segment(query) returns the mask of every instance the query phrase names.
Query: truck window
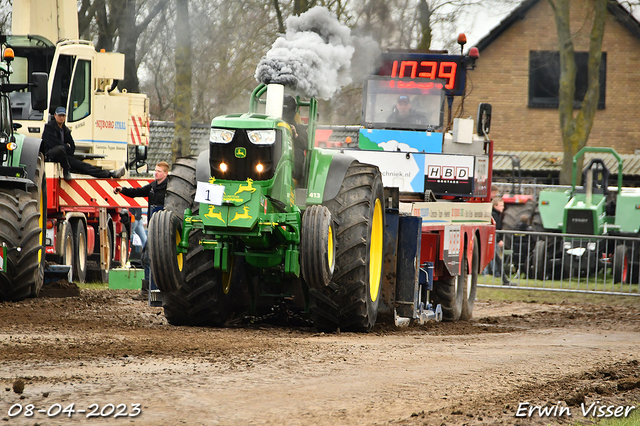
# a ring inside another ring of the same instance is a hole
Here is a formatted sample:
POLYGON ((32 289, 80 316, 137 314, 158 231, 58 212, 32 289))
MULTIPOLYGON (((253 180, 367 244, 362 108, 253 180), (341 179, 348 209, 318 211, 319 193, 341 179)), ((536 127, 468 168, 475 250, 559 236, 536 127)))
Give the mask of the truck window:
POLYGON ((63 55, 59 55, 57 64, 56 64, 54 80, 51 91, 51 94, 49 106, 49 113, 54 114, 55 109, 60 106, 67 107, 68 102, 71 78, 75 56, 63 55))
POLYGON ((73 80, 69 105, 68 118, 69 122, 77 121, 89 115, 91 111, 90 107, 91 91, 91 63, 87 60, 78 60, 77 62, 73 80))
POLYGON ((370 128, 420 130, 433 131, 440 130, 443 124, 444 96, 444 82, 437 80, 420 84, 402 79, 391 79, 384 76, 366 79, 363 103, 363 126, 370 128))

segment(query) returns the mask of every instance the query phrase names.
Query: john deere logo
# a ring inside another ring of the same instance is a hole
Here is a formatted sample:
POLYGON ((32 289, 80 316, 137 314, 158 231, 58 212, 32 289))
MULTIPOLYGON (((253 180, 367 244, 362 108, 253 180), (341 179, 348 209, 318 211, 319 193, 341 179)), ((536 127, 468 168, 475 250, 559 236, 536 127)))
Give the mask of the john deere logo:
POLYGON ((242 147, 239 147, 235 148, 235 156, 238 158, 245 158, 246 156, 246 149, 242 147))

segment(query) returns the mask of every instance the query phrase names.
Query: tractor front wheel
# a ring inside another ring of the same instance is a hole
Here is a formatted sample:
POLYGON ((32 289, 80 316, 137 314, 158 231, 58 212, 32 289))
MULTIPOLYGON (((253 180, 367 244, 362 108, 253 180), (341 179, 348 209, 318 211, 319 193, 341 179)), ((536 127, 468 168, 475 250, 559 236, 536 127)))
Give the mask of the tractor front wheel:
POLYGON ((173 212, 166 210, 162 210, 155 213, 152 218, 149 225, 149 235, 154 235, 149 240, 149 254, 154 280, 159 289, 164 293, 169 293, 174 292, 183 286, 185 278, 183 269, 184 265, 184 255, 177 252, 177 244, 181 243, 182 226, 182 222, 173 212))
POLYGON ((176 248, 181 239, 182 227, 182 220, 185 208, 191 208, 193 214, 198 215, 199 204, 194 201, 196 186, 196 157, 177 159, 168 178, 165 199, 165 209, 154 214, 150 224, 148 243, 151 257, 152 273, 163 295, 163 306, 166 320, 173 325, 208 326, 219 326, 224 324, 230 316, 239 280, 234 274, 240 275, 244 264, 240 259, 232 258, 229 272, 225 273, 214 268, 213 251, 204 249, 198 242, 204 237, 201 230, 191 230, 188 241, 188 253, 179 255, 176 248))

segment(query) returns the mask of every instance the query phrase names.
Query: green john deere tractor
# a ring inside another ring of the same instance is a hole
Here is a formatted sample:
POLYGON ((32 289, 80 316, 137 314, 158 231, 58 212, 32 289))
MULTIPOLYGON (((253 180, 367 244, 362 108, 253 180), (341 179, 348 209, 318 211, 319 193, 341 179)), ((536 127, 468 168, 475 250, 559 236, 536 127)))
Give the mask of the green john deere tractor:
POLYGON ((3 51, 4 62, 0 62, 0 301, 16 301, 29 297, 36 297, 43 284, 45 264, 44 224, 46 223, 46 181, 44 173, 44 156, 40 151, 41 139, 26 137, 16 132, 17 128, 12 121, 10 98, 10 92, 30 88, 31 92, 33 109, 39 111, 46 109, 47 89, 47 76, 43 73, 32 73, 30 83, 18 84, 10 84, 9 79, 13 54, 10 48, 3 51))
POLYGON ((585 147, 573 157, 572 186, 570 190, 552 189, 542 191, 539 196, 539 211, 545 232, 561 232, 568 235, 562 239, 546 238, 537 242, 533 255, 537 275, 541 277, 553 271, 554 278, 583 278, 610 269, 614 282, 638 281, 640 269, 640 246, 636 240, 640 231, 640 192, 635 188, 622 188, 622 158, 611 148, 585 147), (617 191, 609 187, 610 172, 601 158, 592 158, 582 171, 583 187, 577 187, 577 159, 588 152, 609 153, 618 161, 617 180, 617 191))
POLYGON ((169 176, 164 210, 153 214, 149 229, 149 248, 153 275, 162 294, 165 317, 173 325, 221 325, 241 314, 252 316, 269 315, 278 306, 312 321, 319 330, 345 330, 368 331, 375 325, 380 300, 384 241, 384 205, 381 175, 377 167, 361 163, 341 152, 316 148, 314 141, 317 111, 317 100, 302 101, 297 97, 295 109, 306 108, 309 112, 307 145, 302 147, 294 144, 295 129, 281 119, 283 87, 278 85, 260 85, 252 92, 249 112, 218 117, 212 120, 209 148, 197 157, 177 159, 169 176), (261 98, 266 94, 266 114, 257 113, 261 98))

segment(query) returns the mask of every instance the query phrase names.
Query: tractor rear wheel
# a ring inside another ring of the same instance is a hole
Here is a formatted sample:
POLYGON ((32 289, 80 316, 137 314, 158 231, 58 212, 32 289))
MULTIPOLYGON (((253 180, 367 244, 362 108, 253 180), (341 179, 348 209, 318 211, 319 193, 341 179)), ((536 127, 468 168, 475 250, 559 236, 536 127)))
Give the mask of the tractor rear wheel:
POLYGON ((236 278, 233 273, 238 273, 243 266, 242 262, 232 260, 230 273, 224 273, 214 268, 213 251, 204 250, 198 241, 203 238, 202 230, 193 230, 189 236, 189 248, 187 254, 177 255, 176 245, 181 232, 185 208, 191 208, 194 215, 198 214, 199 203, 194 202, 197 183, 196 178, 197 158, 190 157, 177 159, 168 178, 164 211, 155 213, 150 224, 148 245, 151 253, 157 248, 157 257, 152 262, 152 274, 156 280, 162 277, 167 262, 171 263, 170 269, 178 266, 182 256, 182 271, 178 274, 173 271, 173 278, 179 280, 170 285, 163 281, 159 286, 162 292, 164 312, 168 322, 173 325, 210 326, 219 326, 225 323, 233 306, 233 296, 236 291, 236 278), (165 254, 160 256, 159 250, 165 254))
POLYGON ((376 322, 381 292, 382 268, 384 245, 384 204, 381 174, 376 166, 354 162, 348 168, 337 196, 326 204, 335 220, 336 262, 333 278, 334 288, 330 285, 324 291, 311 294, 313 307, 315 298, 316 314, 323 320, 315 325, 322 329, 327 328, 357 331, 370 331, 376 322), (334 321, 337 314, 339 321, 334 321))
POLYGON ((44 230, 46 223, 46 180, 44 174, 44 155, 39 154, 36 167, 35 185, 27 191, 5 188, 0 189, 0 242, 4 242, 7 246, 8 250, 6 262, 7 266, 7 273, 0 273, 0 301, 17 301, 30 297, 36 297, 44 282, 45 241, 44 230))
MULTIPOLYGON (((474 237, 473 242, 474 245, 471 263, 471 274, 468 273, 464 282, 464 296, 460 319, 466 321, 471 319, 473 314, 473 310, 477 292, 478 273, 480 258, 478 239, 474 237)), ((465 251, 465 263, 464 267, 467 271, 468 260, 465 251)))

